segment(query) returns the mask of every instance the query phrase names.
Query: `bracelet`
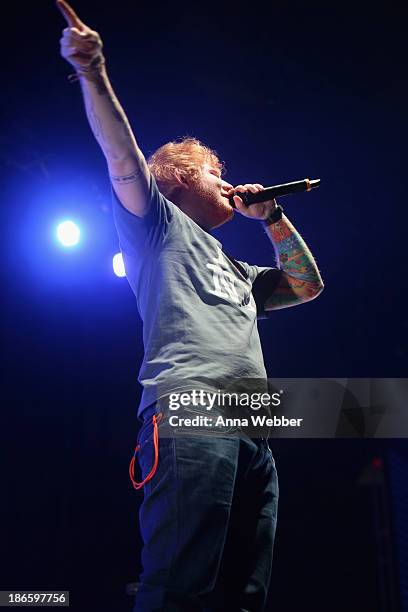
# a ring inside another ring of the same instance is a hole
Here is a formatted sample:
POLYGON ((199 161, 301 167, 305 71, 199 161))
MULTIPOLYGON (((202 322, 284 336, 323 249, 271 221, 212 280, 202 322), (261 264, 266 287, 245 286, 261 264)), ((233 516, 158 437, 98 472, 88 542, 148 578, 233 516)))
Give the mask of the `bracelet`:
POLYGON ((68 75, 68 81, 71 83, 77 82, 81 76, 84 76, 92 72, 96 68, 100 66, 105 64, 105 60, 104 56, 100 54, 95 57, 91 62, 88 68, 83 67, 76 70, 76 72, 68 75))
POLYGON ((284 210, 282 206, 278 204, 277 204, 273 213, 269 214, 267 218, 262 220, 264 227, 266 227, 282 219, 282 215, 284 210))

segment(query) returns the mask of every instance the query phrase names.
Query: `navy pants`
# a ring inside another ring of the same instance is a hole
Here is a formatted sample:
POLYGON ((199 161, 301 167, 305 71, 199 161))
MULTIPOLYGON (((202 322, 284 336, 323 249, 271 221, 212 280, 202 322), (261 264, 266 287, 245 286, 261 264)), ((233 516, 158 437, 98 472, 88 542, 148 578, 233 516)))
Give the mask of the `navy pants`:
MULTIPOLYGON (((133 612, 163 611, 168 612, 258 612, 264 609, 271 573, 278 504, 278 482, 274 459, 266 439, 253 439, 228 435, 189 435, 173 438, 160 436, 160 422, 158 428, 158 463, 155 474, 144 486, 144 497, 139 514, 141 535, 144 543, 142 551, 142 572, 133 612)), ((153 406, 145 411, 143 424, 139 434, 139 464, 143 480, 151 470, 155 454, 152 418, 158 408, 153 406)))

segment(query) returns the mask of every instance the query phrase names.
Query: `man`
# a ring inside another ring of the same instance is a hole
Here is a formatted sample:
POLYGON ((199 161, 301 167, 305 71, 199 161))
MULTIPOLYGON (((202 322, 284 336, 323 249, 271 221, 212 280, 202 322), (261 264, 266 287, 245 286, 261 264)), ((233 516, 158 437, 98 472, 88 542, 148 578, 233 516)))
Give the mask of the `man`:
POLYGON ((217 379, 266 379, 256 319, 272 310, 299 304, 315 298, 324 288, 317 266, 305 243, 274 200, 246 208, 239 196, 234 195, 235 210, 247 217, 262 222, 274 248, 279 267, 259 268, 229 257, 209 231, 232 219, 234 212, 228 197, 239 191, 258 192, 264 188, 259 183, 234 186, 221 179, 222 165, 214 152, 192 137, 163 145, 146 162, 109 81, 99 35, 86 26, 64 0, 56 1, 67 22, 61 41, 61 54, 75 69, 74 78, 80 81, 90 126, 106 158, 113 191, 114 215, 128 279, 134 292, 143 321, 144 355, 139 378, 144 388, 138 415, 144 421, 138 437, 138 456, 143 478, 144 499, 140 509, 140 525, 143 538, 142 573, 134 611, 143 612, 158 610, 187 612, 217 610, 258 612, 264 609, 270 577, 276 524, 278 486, 274 459, 266 439, 224 435, 160 436, 160 420, 163 416, 157 400, 174 396, 176 391, 201 388, 213 389, 217 379))

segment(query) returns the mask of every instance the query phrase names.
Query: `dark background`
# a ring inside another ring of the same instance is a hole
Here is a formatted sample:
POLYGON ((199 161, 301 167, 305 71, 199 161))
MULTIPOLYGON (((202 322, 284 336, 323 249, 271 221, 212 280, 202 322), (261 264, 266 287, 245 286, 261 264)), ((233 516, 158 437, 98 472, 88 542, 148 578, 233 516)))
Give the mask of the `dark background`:
MULTIPOLYGON (((268 374, 272 377, 404 377, 407 358, 405 187, 403 157, 406 151, 406 9, 390 4, 296 2, 225 4, 210 2, 174 4, 84 0, 73 5, 84 22, 100 32, 113 86, 127 113, 139 143, 146 155, 168 140, 190 134, 216 149, 227 165, 226 179, 233 183, 258 182, 268 185, 309 177, 322 179, 321 189, 282 200, 286 212, 307 241, 321 268, 326 290, 315 302, 277 312, 259 325, 268 374)), ((59 40, 64 23, 52 2, 12 3, 3 17, 2 120, 0 139, 3 313, 2 517, 0 589, 69 589, 74 610, 131 610, 131 600, 124 595, 125 584, 138 579, 140 544, 136 516, 142 493, 133 491, 127 472, 139 425, 136 416, 140 392, 136 377, 142 354, 141 324, 128 282, 113 275, 111 261, 119 246, 112 219, 105 161, 87 125, 78 84, 67 83, 71 68, 59 55, 59 40), (56 223, 68 215, 81 224, 82 244, 69 252, 58 247, 53 237, 56 223)), ((281 502, 269 609, 284 612, 302 609, 367 612, 380 611, 372 487, 357 484, 362 473, 375 457, 406 454, 405 440, 279 440, 272 444, 280 479, 281 502)), ((247 262, 273 266, 271 247, 258 223, 240 217, 215 233, 230 253, 247 262)), ((394 543, 403 536, 395 528, 394 543)))

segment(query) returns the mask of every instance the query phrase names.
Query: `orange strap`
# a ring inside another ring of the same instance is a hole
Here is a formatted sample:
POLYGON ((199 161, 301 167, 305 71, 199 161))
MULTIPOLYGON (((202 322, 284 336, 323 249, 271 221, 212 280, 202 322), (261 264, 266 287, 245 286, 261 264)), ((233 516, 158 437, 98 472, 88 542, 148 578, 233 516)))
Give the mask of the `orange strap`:
POLYGON ((162 418, 162 412, 157 415, 152 415, 153 428, 154 426, 153 436, 155 455, 153 467, 151 469, 149 473, 146 477, 142 482, 136 482, 134 476, 135 476, 134 471, 135 460, 137 452, 140 450, 140 445, 138 444, 135 449, 134 453, 129 466, 129 474, 134 488, 137 490, 143 487, 145 483, 149 481, 154 475, 156 471, 158 463, 158 424, 162 418))

